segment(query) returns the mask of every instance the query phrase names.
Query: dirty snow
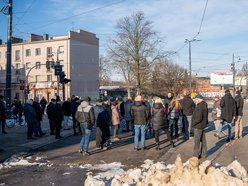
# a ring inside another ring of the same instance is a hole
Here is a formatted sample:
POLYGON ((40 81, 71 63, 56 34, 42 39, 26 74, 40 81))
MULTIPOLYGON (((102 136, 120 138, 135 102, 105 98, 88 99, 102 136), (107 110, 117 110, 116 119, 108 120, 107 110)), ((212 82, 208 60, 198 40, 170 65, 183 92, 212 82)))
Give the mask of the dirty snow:
POLYGON ((210 161, 208 160, 200 164, 197 158, 190 158, 186 163, 182 163, 180 155, 178 156, 174 164, 166 166, 164 162, 159 162, 155 163, 151 160, 146 160, 143 165, 139 167, 125 171, 121 168, 124 166, 119 163, 115 162, 110 164, 87 165, 81 166, 81 168, 85 167, 89 170, 96 170, 101 171, 94 174, 89 172, 87 178, 84 183, 85 186, 131 186, 138 185, 136 186, 151 185, 162 185, 185 186, 189 185, 194 186, 202 185, 215 186, 221 185, 244 186, 248 186, 248 179, 246 170, 236 160, 229 165, 225 167, 220 167, 212 166, 210 161))

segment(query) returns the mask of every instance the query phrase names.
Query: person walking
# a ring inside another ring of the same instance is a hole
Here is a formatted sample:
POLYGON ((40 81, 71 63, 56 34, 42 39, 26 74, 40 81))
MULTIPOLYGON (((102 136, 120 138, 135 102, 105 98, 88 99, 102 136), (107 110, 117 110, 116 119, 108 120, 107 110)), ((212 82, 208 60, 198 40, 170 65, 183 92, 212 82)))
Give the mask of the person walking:
POLYGON ((47 104, 47 99, 46 101, 45 97, 42 97, 41 101, 40 99, 40 104, 42 109, 42 113, 44 116, 46 106, 47 104))
POLYGON ((178 100, 175 98, 174 97, 168 107, 168 115, 169 127, 172 140, 174 138, 178 138, 178 126, 179 114, 181 107, 180 109, 180 104, 178 100), (175 131, 175 136, 173 136, 173 135, 175 131))
POLYGON ((64 116, 63 126, 65 130, 70 130, 69 123, 72 112, 71 111, 71 105, 70 98, 69 98, 62 104, 62 108, 64 116))
POLYGON ((162 103, 162 102, 161 98, 157 97, 156 99, 155 97, 154 103, 152 108, 151 119, 152 124, 155 136, 156 150, 160 150, 159 132, 162 130, 164 130, 166 134, 168 139, 173 147, 174 147, 174 144, 171 138, 171 136, 168 130, 168 121, 166 115, 166 113, 164 107, 165 107, 162 103))
POLYGON ((4 96, 2 95, 0 95, 0 122, 2 129, 2 134, 7 134, 6 129, 5 131, 6 116, 6 105, 4 101, 4 96))
POLYGON ((242 137, 243 129, 243 119, 242 121, 243 112, 244 100, 241 95, 241 93, 238 89, 238 91, 236 91, 235 102, 236 100, 236 109, 237 113, 236 111, 235 124, 235 139, 242 138, 243 136, 242 137))
POLYGON ((139 143, 139 137, 141 132, 141 150, 145 150, 145 144, 146 128, 146 124, 149 117, 149 108, 148 108, 143 104, 141 96, 137 96, 135 99, 134 105, 131 108, 131 115, 134 120, 134 128, 135 132, 134 141, 134 150, 136 151, 140 149, 138 149, 139 143))
POLYGON ((80 143, 80 147, 79 151, 81 154, 82 152, 84 156, 90 155, 90 152, 89 154, 88 150, 90 139, 90 137, 93 126, 95 122, 95 116, 93 107, 90 104, 90 98, 86 96, 78 107, 75 117, 80 124, 80 125, 82 132, 82 137, 80 143))
POLYGON ((41 127, 42 115, 42 109, 39 102, 39 98, 38 97, 34 97, 33 106, 36 113, 36 118, 37 122, 35 124, 34 129, 35 137, 40 137, 46 134, 42 131, 41 127))
POLYGON ((34 129, 35 124, 37 123, 37 119, 36 118, 37 116, 35 110, 33 106, 33 101, 30 99, 28 99, 24 105, 24 110, 25 120, 27 123, 27 139, 33 139, 32 137, 34 129))
POLYGON ((236 105, 235 101, 230 92, 230 90, 226 90, 225 93, 225 94, 221 99, 220 103, 221 109, 221 114, 220 119, 222 120, 220 123, 216 135, 217 133, 217 137, 219 137, 221 130, 222 132, 223 124, 226 123, 228 127, 228 136, 226 140, 228 142, 230 142, 233 137, 232 132, 232 124, 234 121, 236 113, 236 105))
POLYGON ((203 96, 199 94, 197 94, 195 98, 196 108, 193 113, 192 118, 192 127, 194 130, 194 156, 198 158, 199 159, 205 160, 206 159, 207 149, 207 145, 205 133, 205 128, 207 127, 208 123, 208 107, 207 103, 203 100, 203 96))
POLYGON ((184 90, 183 93, 184 96, 181 102, 182 104, 183 119, 184 131, 186 139, 189 139, 192 135, 193 137, 193 132, 191 124, 192 117, 193 111, 195 107, 195 104, 189 95, 191 94, 186 90, 184 90))
POLYGON ((118 100, 115 100, 112 104, 111 108, 112 112, 112 119, 113 131, 113 135, 112 140, 114 141, 118 141, 120 140, 118 136, 118 132, 120 123, 120 115, 118 109, 118 100))

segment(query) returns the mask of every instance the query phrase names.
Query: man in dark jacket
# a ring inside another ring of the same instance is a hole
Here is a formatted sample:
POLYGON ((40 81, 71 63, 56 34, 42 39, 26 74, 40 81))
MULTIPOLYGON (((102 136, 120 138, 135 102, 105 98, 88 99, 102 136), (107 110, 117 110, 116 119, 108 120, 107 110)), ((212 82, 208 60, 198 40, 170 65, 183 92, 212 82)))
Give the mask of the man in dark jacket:
POLYGON ((206 159, 207 147, 205 133, 204 129, 207 127, 208 123, 208 107, 206 102, 204 101, 203 100, 203 96, 199 94, 197 94, 195 98, 196 108, 194 111, 192 118, 192 128, 194 128, 194 156, 200 158, 201 158, 204 160, 206 159))
POLYGON ((34 129, 35 137, 39 137, 44 135, 46 133, 42 132, 41 126, 42 116, 42 109, 39 103, 39 99, 38 97, 34 97, 34 99, 33 106, 36 113, 36 119, 37 121, 34 127, 34 129))
POLYGON ((69 123, 71 115, 71 105, 70 98, 68 98, 67 101, 66 101, 62 104, 62 108, 64 116, 63 126, 65 130, 70 130, 69 123))
POLYGON ((54 117, 55 121, 55 135, 56 137, 54 138, 59 139, 63 137, 60 135, 62 124, 63 118, 64 120, 63 116, 62 103, 60 100, 56 100, 56 104, 54 108, 55 118, 54 117))
POLYGON ((218 137, 220 133, 222 129, 222 128, 224 121, 228 126, 228 138, 225 140, 228 142, 233 138, 232 135, 232 122, 234 121, 236 113, 236 104, 234 99, 231 94, 229 90, 226 90, 225 93, 224 97, 221 98, 220 107, 221 105, 221 114, 220 118, 222 121, 219 126, 217 133, 218 137))
POLYGON ((50 103, 48 104, 47 109, 47 114, 49 121, 50 131, 50 135, 55 135, 55 125, 54 121, 56 121, 52 118, 54 118, 53 108, 55 104, 56 106, 56 100, 53 98, 52 98, 50 103))
POLYGON ((142 98, 141 96, 137 96, 135 99, 134 105, 132 106, 131 111, 131 115, 134 120, 134 128, 135 132, 134 141, 134 150, 136 151, 138 150, 139 140, 139 136, 141 132, 141 150, 145 150, 145 142, 146 128, 146 124, 149 117, 149 108, 146 107, 142 102, 142 98))
POLYGON ((31 105, 33 105, 33 101, 31 100, 27 100, 25 104, 24 105, 24 110, 25 120, 27 123, 27 139, 32 139, 33 129, 34 131, 34 126, 36 123, 37 122, 36 117, 36 113, 34 107, 31 105))
POLYGON ((42 108, 42 114, 44 114, 47 103, 47 99, 46 101, 45 97, 42 97, 41 102, 40 100, 40 104, 42 108))
POLYGON ((181 102, 182 106, 183 117, 183 121, 185 136, 187 139, 191 136, 189 135, 193 135, 193 132, 192 128, 191 123, 193 111, 195 107, 195 104, 189 95, 188 91, 186 90, 183 92, 184 96, 181 102))
POLYGON ((236 100, 236 109, 235 126, 235 139, 242 138, 243 126, 243 122, 242 118, 243 114, 243 109, 244 101, 241 95, 241 92, 240 91, 236 91, 235 102, 236 100))
POLYGON ((127 98, 126 102, 124 104, 124 118, 126 122, 126 131, 129 132, 130 130, 130 126, 131 128, 131 130, 134 134, 134 130, 133 119, 131 115, 131 110, 132 104, 133 106, 132 100, 131 98, 127 98))

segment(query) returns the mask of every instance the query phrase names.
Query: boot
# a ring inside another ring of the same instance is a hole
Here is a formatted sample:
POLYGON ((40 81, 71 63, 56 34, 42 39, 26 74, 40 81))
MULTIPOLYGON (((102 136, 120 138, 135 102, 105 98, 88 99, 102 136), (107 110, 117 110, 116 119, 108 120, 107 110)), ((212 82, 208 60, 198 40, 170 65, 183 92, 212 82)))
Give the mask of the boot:
POLYGON ((160 151, 158 150, 160 150, 159 143, 156 143, 156 150, 160 151))

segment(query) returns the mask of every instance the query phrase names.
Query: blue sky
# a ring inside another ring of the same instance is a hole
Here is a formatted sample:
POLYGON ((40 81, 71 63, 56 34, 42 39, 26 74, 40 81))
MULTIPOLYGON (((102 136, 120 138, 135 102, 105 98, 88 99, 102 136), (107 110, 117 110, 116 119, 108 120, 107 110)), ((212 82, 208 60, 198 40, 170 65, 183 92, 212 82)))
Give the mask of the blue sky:
MULTIPOLYGON (((138 11, 143 11, 147 20, 152 21, 154 28, 164 40, 163 50, 168 50, 178 51, 177 55, 170 57, 174 62, 188 69, 188 45, 184 45, 184 40, 193 38, 199 30, 206 0, 13 0, 13 11, 14 15, 13 20, 13 36, 25 38, 31 33, 43 34, 47 33, 52 36, 62 35, 66 35, 68 30, 73 30, 81 29, 96 33, 100 40, 100 54, 105 54, 106 50, 106 44, 110 38, 114 36, 116 22, 121 18, 128 16, 138 11)), ((237 68, 241 68, 242 64, 248 62, 248 0, 209 0, 205 15, 200 32, 196 39, 202 40, 201 41, 192 43, 192 66, 193 74, 197 72, 200 75, 209 75, 209 72, 220 71, 230 71, 233 52, 235 55, 235 62, 240 57, 241 61, 237 63, 237 68)), ((6 41, 7 25, 7 16, 0 13, 0 38, 6 41)), ((7 0, 0 0, 0 7, 2 7, 7 0)))

